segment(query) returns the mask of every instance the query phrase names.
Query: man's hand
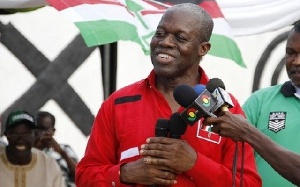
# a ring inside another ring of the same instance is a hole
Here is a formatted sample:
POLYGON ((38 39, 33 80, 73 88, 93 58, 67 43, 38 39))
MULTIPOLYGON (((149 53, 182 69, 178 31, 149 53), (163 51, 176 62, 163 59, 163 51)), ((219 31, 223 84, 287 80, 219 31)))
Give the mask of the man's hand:
POLYGON ((120 176, 121 182, 126 183, 133 184, 154 185, 152 184, 163 185, 172 185, 177 183, 176 180, 176 174, 172 172, 167 168, 163 166, 159 166, 146 164, 145 165, 144 158, 139 159, 139 160, 125 164, 121 166, 120 176))
POLYGON ((57 153, 61 154, 62 150, 63 151, 59 144, 57 142, 53 137, 53 133, 49 131, 41 131, 39 134, 38 138, 36 142, 36 147, 48 147, 48 148, 52 147, 57 153))
POLYGON ((235 141, 245 141, 246 136, 249 134, 249 130, 251 126, 245 117, 239 114, 233 114, 230 112, 224 112, 218 117, 209 117, 205 119, 203 123, 208 125, 212 125, 214 126, 210 129, 214 132, 222 136, 230 138, 235 141))
POLYGON ((140 154, 144 156, 144 162, 149 165, 164 166, 177 173, 185 172, 185 171, 189 170, 193 167, 195 163, 197 158, 197 154, 195 150, 185 141, 178 139, 160 137, 147 138, 147 143, 142 145, 141 148, 140 154))
POLYGON ((60 154, 64 151, 63 150, 61 147, 53 137, 50 137, 52 138, 48 140, 48 144, 50 148, 51 146, 54 150, 55 151, 60 154))

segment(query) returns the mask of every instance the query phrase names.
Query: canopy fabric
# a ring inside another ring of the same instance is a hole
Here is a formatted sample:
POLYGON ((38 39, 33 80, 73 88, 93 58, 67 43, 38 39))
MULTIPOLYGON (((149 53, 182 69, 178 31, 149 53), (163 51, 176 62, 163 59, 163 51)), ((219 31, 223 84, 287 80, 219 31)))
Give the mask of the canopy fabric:
MULTIPOLYGON (((259 34, 267 32, 276 30, 290 25, 296 21, 300 19, 300 5, 299 0, 216 0, 221 10, 232 30, 233 36, 243 36, 259 34)), ((0 9, 11 9, 28 8, 44 6, 48 4, 46 0, 0 0, 0 9)))
MULTIPOLYGON (((129 40, 139 44, 147 56, 150 52, 149 43, 160 17, 169 5, 161 3, 166 1, 120 0, 17 0, 2 0, 0 3, 0 9, 21 9, 33 7, 39 7, 48 5, 54 7, 78 27, 87 45, 92 46, 100 45, 115 42, 121 40, 129 40)), ((258 34, 276 30, 291 25, 300 19, 300 5, 299 0, 223 0, 209 1, 201 0, 199 5, 206 9, 212 15, 215 25, 211 39, 212 47, 208 54, 215 56, 230 59, 242 67, 246 66, 243 61, 240 50, 234 40, 234 36, 245 36, 258 34)), ((193 2, 187 0, 186 2, 193 2)), ((168 2, 174 2, 170 0, 168 2)))
POLYGON ((243 36, 259 34, 280 29, 290 25, 299 20, 300 20, 300 0, 217 0, 222 12, 227 20, 232 30, 234 36, 243 36))
MULTIPOLYGON (((221 10, 232 30, 234 36, 238 36, 253 35, 267 32, 272 31, 288 26, 292 24, 296 21, 300 20, 300 5, 299 0, 216 0, 221 10)), ((44 6, 48 5, 47 0, 0 0, 0 9, 11 9, 28 8, 44 6)))
MULTIPOLYGON (((50 6, 55 8, 65 17, 75 24, 79 30, 88 46, 94 46, 112 43, 118 41, 131 41, 139 44, 146 55, 150 55, 150 42, 161 17, 167 8, 175 4, 182 2, 193 2, 195 1, 159 0, 146 1, 140 0, 63 0, 47 0, 50 6)), ((228 24, 216 2, 212 0, 204 0, 196 2, 212 16, 214 23, 214 27, 210 42, 213 44, 209 52, 210 55, 231 60, 243 67, 245 67, 240 51, 234 39, 228 24)))

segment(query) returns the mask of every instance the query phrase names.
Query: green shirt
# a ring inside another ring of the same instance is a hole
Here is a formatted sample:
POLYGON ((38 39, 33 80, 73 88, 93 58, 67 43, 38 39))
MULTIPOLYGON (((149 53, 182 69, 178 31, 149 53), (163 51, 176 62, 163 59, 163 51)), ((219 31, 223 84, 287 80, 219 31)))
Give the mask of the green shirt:
MULTIPOLYGON (((281 85, 273 86, 256 91, 247 99, 243 106, 244 111, 248 120, 262 132, 274 141, 285 148, 294 152, 300 154, 300 99, 294 95, 295 89, 289 81, 281 85)), ((255 153, 256 162, 260 176, 261 175, 264 187, 294 187, 295 185, 285 179, 280 175, 259 155, 255 153)))

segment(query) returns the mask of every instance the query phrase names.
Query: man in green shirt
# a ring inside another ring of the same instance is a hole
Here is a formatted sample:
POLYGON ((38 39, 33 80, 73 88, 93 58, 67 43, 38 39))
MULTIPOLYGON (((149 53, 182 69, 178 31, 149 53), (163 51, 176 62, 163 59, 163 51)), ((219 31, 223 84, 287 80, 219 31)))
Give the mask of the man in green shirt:
POLYGON ((221 117, 206 119, 205 123, 215 125, 211 130, 218 133, 222 136, 229 137, 236 141, 248 142, 256 151, 256 163, 263 182, 263 187, 285 187, 300 186, 300 148, 299 144, 300 140, 300 54, 300 21, 298 21, 290 32, 287 40, 285 60, 287 73, 290 80, 282 84, 262 89, 257 91, 250 96, 243 105, 243 109, 249 122, 244 117, 232 114, 228 112, 218 115, 221 117))
MULTIPOLYGON (((243 105, 244 111, 249 122, 258 128, 263 133, 269 137, 278 144, 287 149, 296 153, 300 153, 300 147, 298 143, 300 140, 300 83, 300 21, 293 28, 290 33, 287 40, 285 60, 286 70, 288 76, 290 80, 282 84, 262 89, 252 94, 243 105)), ((256 160, 259 172, 263 180, 263 186, 270 187, 280 186, 285 187, 295 186, 280 175, 258 154, 256 154, 256 160)))

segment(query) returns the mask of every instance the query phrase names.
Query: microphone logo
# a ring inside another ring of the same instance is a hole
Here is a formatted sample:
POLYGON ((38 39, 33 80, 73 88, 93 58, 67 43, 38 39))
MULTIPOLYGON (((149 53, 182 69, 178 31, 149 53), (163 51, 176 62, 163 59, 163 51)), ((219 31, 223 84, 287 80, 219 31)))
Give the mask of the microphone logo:
POLYGON ((204 90, 198 98, 197 97, 195 101, 204 111, 211 112, 212 107, 214 107, 216 105, 217 101, 215 97, 207 90, 204 90))
POLYGON ((209 107, 211 103, 210 100, 211 98, 207 95, 203 95, 201 96, 203 104, 205 107, 209 107))
POLYGON ((187 111, 188 116, 188 120, 191 121, 195 121, 196 117, 197 110, 194 108, 189 108, 187 111))
MULTIPOLYGON (((185 107, 180 113, 181 118, 185 120, 187 124, 192 125, 194 125, 200 118, 210 116, 216 116, 212 113, 212 109, 217 103, 217 99, 206 89, 199 91, 199 88, 198 91, 200 94, 199 96, 193 88, 187 85, 179 85, 175 90, 173 94, 175 99, 181 106, 185 107), (189 96, 189 94, 191 98, 187 98, 184 96, 189 96)), ((206 86, 202 86, 202 88, 205 87, 206 86)))
POLYGON ((209 91, 205 90, 204 90, 199 97, 198 97, 187 107, 180 113, 181 117, 189 124, 192 125, 196 122, 202 117, 209 116, 213 116, 213 113, 212 115, 211 110, 216 104, 217 103, 216 98, 214 98, 209 91))

